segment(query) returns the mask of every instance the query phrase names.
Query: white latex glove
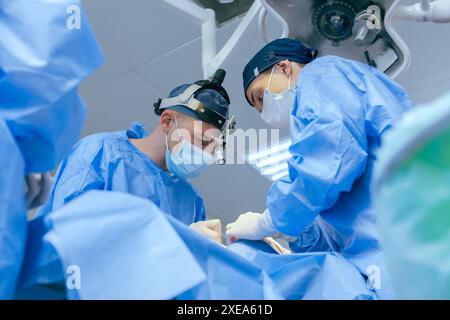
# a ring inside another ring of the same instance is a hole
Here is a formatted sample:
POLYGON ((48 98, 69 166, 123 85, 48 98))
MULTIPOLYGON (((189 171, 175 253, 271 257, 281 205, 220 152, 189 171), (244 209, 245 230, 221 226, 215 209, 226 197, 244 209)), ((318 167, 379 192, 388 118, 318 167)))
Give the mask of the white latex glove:
POLYGON ((25 193, 26 201, 28 209, 32 209, 38 207, 42 205, 47 201, 50 191, 53 180, 52 176, 48 173, 37 174, 31 173, 33 174, 28 174, 25 178, 26 183, 25 188, 26 186, 25 193))
POLYGON ((252 212, 245 213, 240 215, 238 219, 233 223, 227 225, 226 229, 226 233, 228 241, 233 242, 239 239, 258 240, 274 235, 277 231, 272 224, 272 222, 269 213, 267 209, 263 214, 252 212))
POLYGON ((190 228, 196 231, 210 239, 216 242, 221 243, 222 243, 221 238, 222 233, 221 230, 221 221, 218 219, 214 219, 212 220, 202 221, 194 223, 190 225, 190 228))

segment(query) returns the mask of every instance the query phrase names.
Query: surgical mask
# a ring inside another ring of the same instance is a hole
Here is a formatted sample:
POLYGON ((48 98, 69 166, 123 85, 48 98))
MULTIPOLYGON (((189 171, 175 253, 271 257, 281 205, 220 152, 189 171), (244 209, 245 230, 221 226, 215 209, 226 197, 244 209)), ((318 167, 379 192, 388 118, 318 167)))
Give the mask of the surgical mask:
POLYGON ((270 92, 269 88, 273 77, 274 68, 273 66, 267 87, 264 92, 263 105, 263 109, 261 115, 262 120, 272 127, 281 129, 285 129, 289 128, 292 107, 294 103, 295 97, 295 89, 291 87, 291 78, 289 75, 289 81, 288 88, 282 92, 278 94, 270 92))
POLYGON ((212 155, 184 139, 179 130, 176 118, 175 119, 176 129, 181 139, 176 151, 172 153, 169 149, 168 138, 166 134, 166 163, 168 170, 178 177, 184 179, 198 176, 206 167, 214 162, 214 159, 212 155))

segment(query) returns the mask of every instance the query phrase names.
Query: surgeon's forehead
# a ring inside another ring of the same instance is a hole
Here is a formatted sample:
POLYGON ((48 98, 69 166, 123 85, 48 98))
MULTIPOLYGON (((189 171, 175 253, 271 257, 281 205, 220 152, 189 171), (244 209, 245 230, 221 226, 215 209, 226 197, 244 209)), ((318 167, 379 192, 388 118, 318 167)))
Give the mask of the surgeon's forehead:
POLYGON ((257 90, 261 86, 265 86, 264 79, 266 75, 266 72, 263 72, 254 79, 250 84, 247 89, 245 93, 250 102, 251 102, 254 106, 255 102, 252 95, 253 91, 257 90))

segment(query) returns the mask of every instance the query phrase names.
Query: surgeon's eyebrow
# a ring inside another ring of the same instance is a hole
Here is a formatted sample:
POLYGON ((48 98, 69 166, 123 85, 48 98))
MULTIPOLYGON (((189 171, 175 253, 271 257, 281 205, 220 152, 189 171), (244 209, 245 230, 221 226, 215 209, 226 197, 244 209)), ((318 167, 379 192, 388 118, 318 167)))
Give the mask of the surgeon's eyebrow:
POLYGON ((256 103, 261 101, 260 100, 259 97, 261 96, 261 92, 262 90, 260 89, 256 89, 258 90, 254 90, 252 96, 252 100, 251 100, 253 107, 256 107, 256 103))

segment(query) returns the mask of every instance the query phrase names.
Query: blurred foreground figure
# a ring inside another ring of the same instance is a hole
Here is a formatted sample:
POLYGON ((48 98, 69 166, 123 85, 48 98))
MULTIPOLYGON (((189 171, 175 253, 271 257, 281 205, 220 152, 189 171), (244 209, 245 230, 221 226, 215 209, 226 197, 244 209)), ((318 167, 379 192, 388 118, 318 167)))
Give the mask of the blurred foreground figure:
POLYGON ((0 299, 9 299, 14 297, 24 252, 27 229, 27 206, 32 207, 43 201, 49 185, 48 175, 40 174, 52 170, 78 139, 86 114, 86 107, 77 92, 77 85, 90 74, 104 61, 81 7, 81 1, 73 0, 34 0, 0 0, 0 165, 2 169, 0 173, 0 299))
POLYGON ((408 113, 395 129, 386 136, 385 143, 379 155, 380 161, 376 171, 376 179, 374 185, 375 205, 380 215, 381 230, 387 265, 398 296, 403 299, 450 299, 450 92, 430 104, 419 107, 408 113))

